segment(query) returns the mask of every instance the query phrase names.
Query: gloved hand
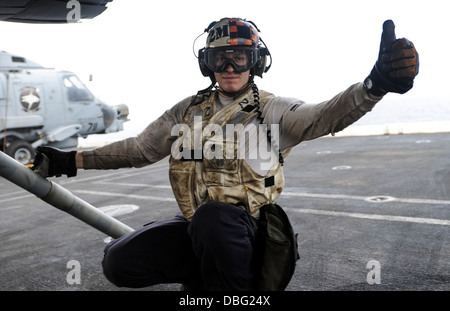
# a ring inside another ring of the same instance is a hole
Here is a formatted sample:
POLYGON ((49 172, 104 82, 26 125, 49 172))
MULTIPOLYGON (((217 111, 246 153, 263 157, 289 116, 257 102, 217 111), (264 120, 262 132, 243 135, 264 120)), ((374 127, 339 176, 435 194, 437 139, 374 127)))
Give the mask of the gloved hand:
POLYGON ((392 20, 386 20, 383 25, 383 31, 381 39, 380 48, 378 59, 370 74, 364 81, 364 86, 369 93, 376 96, 383 96, 389 92, 391 92, 403 94, 410 90, 413 86, 414 79, 417 75, 419 71, 419 56, 412 42, 404 38, 396 39, 395 30, 395 26, 392 20))
POLYGON ((76 176, 77 170, 75 160, 76 151, 63 151, 59 149, 52 147, 45 147, 39 146, 36 150, 37 152, 33 163, 34 169, 38 167, 44 159, 44 154, 49 160, 48 167, 48 171, 45 177, 52 177, 54 176, 59 177, 63 174, 67 175, 67 177, 71 177, 76 176))

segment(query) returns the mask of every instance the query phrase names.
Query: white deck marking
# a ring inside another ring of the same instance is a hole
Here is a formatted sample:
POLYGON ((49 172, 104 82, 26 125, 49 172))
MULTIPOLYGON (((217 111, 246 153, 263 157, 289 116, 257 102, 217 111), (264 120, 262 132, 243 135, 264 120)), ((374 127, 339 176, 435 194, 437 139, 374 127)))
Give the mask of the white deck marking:
MULTIPOLYGON (((416 217, 372 214, 361 213, 341 212, 336 211, 294 208, 284 207, 285 210, 291 212, 312 214, 365 219, 390 221, 418 223, 424 224, 443 225, 450 226, 450 220, 416 217)), ((136 199, 160 201, 175 202, 175 198, 139 195, 100 191, 80 190, 74 190, 74 192, 86 194, 128 198, 132 199, 136 199)), ((327 194, 286 192, 281 195, 290 196, 294 196, 331 199, 347 199, 358 200, 368 202, 366 196, 358 196, 335 194, 327 194)), ((405 198, 399 198, 389 197, 392 198, 387 202, 415 203, 420 204, 439 204, 450 205, 450 200, 444 200, 423 199, 405 198)), ((162 188, 170 188, 170 186, 164 185, 157 186, 157 185, 117 183, 122 186, 136 186, 162 188)))
POLYGON ((358 213, 340 212, 324 210, 320 210, 296 208, 284 208, 286 211, 293 212, 313 214, 322 215, 335 216, 339 216, 357 218, 365 219, 378 220, 392 221, 403 222, 408 222, 426 224, 441 225, 445 225, 450 226, 450 220, 428 218, 414 217, 397 216, 372 214, 358 213))
MULTIPOLYGON (((335 199, 339 199, 362 200, 366 200, 372 196, 357 196, 353 195, 333 194, 323 194, 311 193, 289 192, 282 192, 281 196, 288 196, 309 197, 314 198, 335 199)), ((417 198, 398 198, 389 196, 390 200, 387 201, 392 202, 408 203, 419 204, 429 204, 446 205, 450 205, 450 200, 421 199, 417 198)), ((373 201, 373 203, 381 203, 384 201, 373 201)))
POLYGON ((126 194, 122 193, 112 192, 96 191, 84 190, 78 189, 80 190, 73 190, 73 192, 85 194, 98 195, 127 198, 134 199, 149 200, 162 201, 175 202, 175 198, 163 197, 159 197, 143 195, 126 194))
POLYGON ((171 189, 171 186, 169 185, 155 185, 139 183, 124 183, 116 182, 104 181, 95 182, 98 184, 109 184, 122 186, 131 187, 145 187, 159 189, 171 189))

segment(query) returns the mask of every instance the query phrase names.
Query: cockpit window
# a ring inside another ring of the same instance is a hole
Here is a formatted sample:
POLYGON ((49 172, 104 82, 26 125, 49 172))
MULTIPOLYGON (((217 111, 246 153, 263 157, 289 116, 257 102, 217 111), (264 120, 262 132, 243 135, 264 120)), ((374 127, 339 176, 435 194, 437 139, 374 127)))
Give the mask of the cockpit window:
POLYGON ((67 89, 67 91, 68 97, 70 101, 92 101, 94 98, 92 94, 91 93, 76 75, 68 75, 63 77, 63 81, 64 85, 67 89))
POLYGON ((23 57, 12 56, 12 58, 11 56, 12 62, 18 62, 25 63, 25 58, 23 57))

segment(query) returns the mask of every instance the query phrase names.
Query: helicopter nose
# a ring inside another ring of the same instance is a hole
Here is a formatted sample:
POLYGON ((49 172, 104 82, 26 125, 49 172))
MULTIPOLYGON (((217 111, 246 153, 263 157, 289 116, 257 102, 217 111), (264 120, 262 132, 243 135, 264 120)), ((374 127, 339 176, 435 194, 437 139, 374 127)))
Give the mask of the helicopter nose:
POLYGON ((128 117, 129 113, 129 107, 125 104, 120 104, 113 107, 116 109, 117 113, 118 114, 117 119, 125 121, 129 121, 128 117))
POLYGON ((113 107, 103 104, 102 109, 104 124, 106 133, 119 131, 123 129, 123 122, 129 121, 128 117, 129 113, 129 109, 127 105, 123 104, 117 105, 113 107))

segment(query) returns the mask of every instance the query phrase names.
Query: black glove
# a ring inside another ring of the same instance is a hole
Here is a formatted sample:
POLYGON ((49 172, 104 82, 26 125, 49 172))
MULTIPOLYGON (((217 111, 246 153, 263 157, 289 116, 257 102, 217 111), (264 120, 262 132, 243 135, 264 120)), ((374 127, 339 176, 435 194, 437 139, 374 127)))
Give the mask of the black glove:
POLYGON ((47 177, 52 177, 54 176, 59 177, 63 174, 67 175, 67 177, 71 177, 76 176, 77 170, 75 160, 75 156, 78 151, 63 151, 59 149, 52 147, 44 147, 40 146, 35 150, 37 151, 34 162, 33 161, 34 168, 38 167, 44 159, 44 155, 49 159, 47 177))
POLYGON ((395 26, 392 20, 386 20, 383 25, 383 32, 381 38, 380 49, 378 59, 370 74, 364 81, 364 86, 369 93, 376 96, 384 96, 386 93, 391 92, 403 94, 410 90, 413 86, 414 79, 419 71, 419 56, 412 42, 404 38, 396 39, 395 30, 395 26))

